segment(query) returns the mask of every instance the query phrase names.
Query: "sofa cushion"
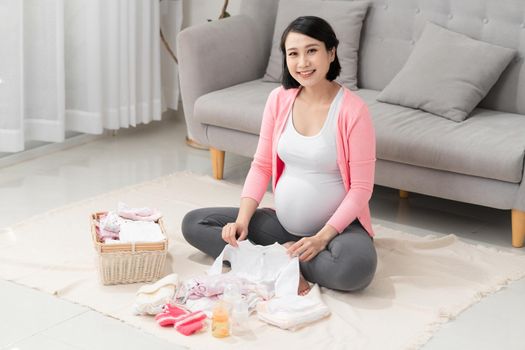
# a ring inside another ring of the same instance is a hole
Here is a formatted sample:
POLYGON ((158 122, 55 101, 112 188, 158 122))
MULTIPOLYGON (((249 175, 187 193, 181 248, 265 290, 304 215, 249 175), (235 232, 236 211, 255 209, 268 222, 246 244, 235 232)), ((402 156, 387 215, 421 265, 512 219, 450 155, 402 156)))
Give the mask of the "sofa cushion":
POLYGON ((402 105, 407 107, 418 108, 458 122, 463 121, 474 108, 485 96, 515 55, 516 51, 469 38, 465 35, 451 31, 428 21, 419 40, 403 68, 385 88, 378 97, 379 101, 402 105))
POLYGON ((377 158, 412 165, 516 183, 521 182, 525 150, 525 116, 485 109, 476 108, 468 119, 461 123, 457 123, 420 110, 379 102, 375 99, 380 92, 373 90, 361 89, 355 92, 367 102, 374 122, 377 142, 377 158))
POLYGON ((266 71, 263 80, 273 82, 280 82, 282 73, 282 54, 280 48, 280 42, 281 36, 286 27, 299 16, 314 15, 322 18, 329 22, 337 36, 339 43, 337 54, 342 68, 340 75, 336 80, 353 90, 357 90, 357 67, 358 53, 362 24, 366 14, 368 6, 368 2, 360 1, 329 1, 329 2, 317 0, 313 1, 309 0, 281 0, 279 4, 274 30, 272 44, 271 53, 266 71))
POLYGON ((196 100, 194 108, 194 115, 201 123, 245 132, 257 135, 259 134, 264 107, 268 96, 273 89, 280 85, 276 83, 264 82, 257 80, 233 86, 225 89, 212 92, 202 96, 196 100))
POLYGON ((478 107, 512 113, 525 114, 525 99, 516 98, 525 91, 525 17, 525 1, 507 0, 406 0, 399 1, 379 0, 370 0, 371 4, 363 25, 359 51, 359 59, 358 80, 360 88, 383 90, 405 64, 428 21, 432 22, 456 32, 462 33, 472 38, 504 47, 515 49, 519 52, 478 107))

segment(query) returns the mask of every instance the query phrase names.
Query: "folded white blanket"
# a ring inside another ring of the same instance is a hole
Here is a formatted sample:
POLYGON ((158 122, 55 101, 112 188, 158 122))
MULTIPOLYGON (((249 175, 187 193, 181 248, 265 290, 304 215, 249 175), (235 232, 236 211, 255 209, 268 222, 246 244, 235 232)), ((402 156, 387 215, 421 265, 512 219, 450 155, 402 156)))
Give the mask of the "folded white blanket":
POLYGON ((133 308, 133 313, 136 315, 145 315, 143 314, 155 315, 163 311, 163 306, 174 299, 179 282, 177 274, 173 273, 173 274, 168 275, 154 283, 142 286, 137 292, 137 296, 133 308))
POLYGON ((263 321, 283 329, 294 330, 298 329, 320 319, 330 315, 330 311, 322 300, 317 283, 306 296, 292 295, 287 295, 280 297, 276 297, 268 301, 263 301, 258 303, 257 308, 258 318, 263 321))

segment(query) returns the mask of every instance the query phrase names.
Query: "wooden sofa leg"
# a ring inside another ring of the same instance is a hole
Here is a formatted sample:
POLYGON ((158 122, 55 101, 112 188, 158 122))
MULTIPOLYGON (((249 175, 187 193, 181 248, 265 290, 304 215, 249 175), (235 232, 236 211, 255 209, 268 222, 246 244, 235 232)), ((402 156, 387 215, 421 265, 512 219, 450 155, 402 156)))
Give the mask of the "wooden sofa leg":
POLYGON ((196 149, 205 150, 209 150, 209 147, 202 144, 197 141, 186 136, 186 144, 191 147, 196 149))
POLYGON ((225 155, 225 151, 219 150, 215 148, 211 147, 210 148, 211 159, 212 165, 213 177, 218 180, 222 180, 223 178, 224 163, 225 155))
POLYGON ((400 190, 399 191, 399 197, 402 199, 407 199, 409 197, 409 193, 408 191, 400 190))
POLYGON ((520 210, 512 209, 511 219, 512 225, 512 245, 518 248, 523 247, 525 238, 525 212, 520 210))

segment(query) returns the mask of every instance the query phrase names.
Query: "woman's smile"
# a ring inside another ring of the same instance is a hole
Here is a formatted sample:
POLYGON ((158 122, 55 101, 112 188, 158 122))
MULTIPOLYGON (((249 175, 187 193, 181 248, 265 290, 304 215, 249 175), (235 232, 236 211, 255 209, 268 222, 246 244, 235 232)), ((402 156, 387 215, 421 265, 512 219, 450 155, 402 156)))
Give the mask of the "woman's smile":
POLYGON ((312 76, 315 72, 316 70, 314 69, 312 70, 298 71, 297 74, 298 74, 303 78, 308 78, 312 76))

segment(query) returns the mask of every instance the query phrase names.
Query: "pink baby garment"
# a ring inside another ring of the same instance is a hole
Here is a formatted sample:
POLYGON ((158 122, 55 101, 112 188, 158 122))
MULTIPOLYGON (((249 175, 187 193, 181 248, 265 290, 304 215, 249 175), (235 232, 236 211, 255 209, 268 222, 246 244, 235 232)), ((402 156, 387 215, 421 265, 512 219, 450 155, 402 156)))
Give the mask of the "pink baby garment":
POLYGON ((196 299, 204 297, 214 297, 223 294, 225 286, 231 283, 240 287, 241 294, 247 294, 252 290, 250 283, 230 274, 226 273, 227 274, 215 275, 202 275, 194 278, 186 283, 187 287, 189 287, 188 294, 188 299, 196 299))
POLYGON ((128 207, 125 203, 119 202, 118 205, 118 215, 124 218, 137 221, 147 221, 156 222, 162 215, 158 210, 145 207, 139 208, 132 208, 128 207))
POLYGON ((96 232, 101 242, 106 242, 106 240, 117 240, 119 237, 120 226, 125 220, 121 218, 114 212, 109 212, 104 215, 99 216, 99 221, 95 222, 96 228, 96 232))

